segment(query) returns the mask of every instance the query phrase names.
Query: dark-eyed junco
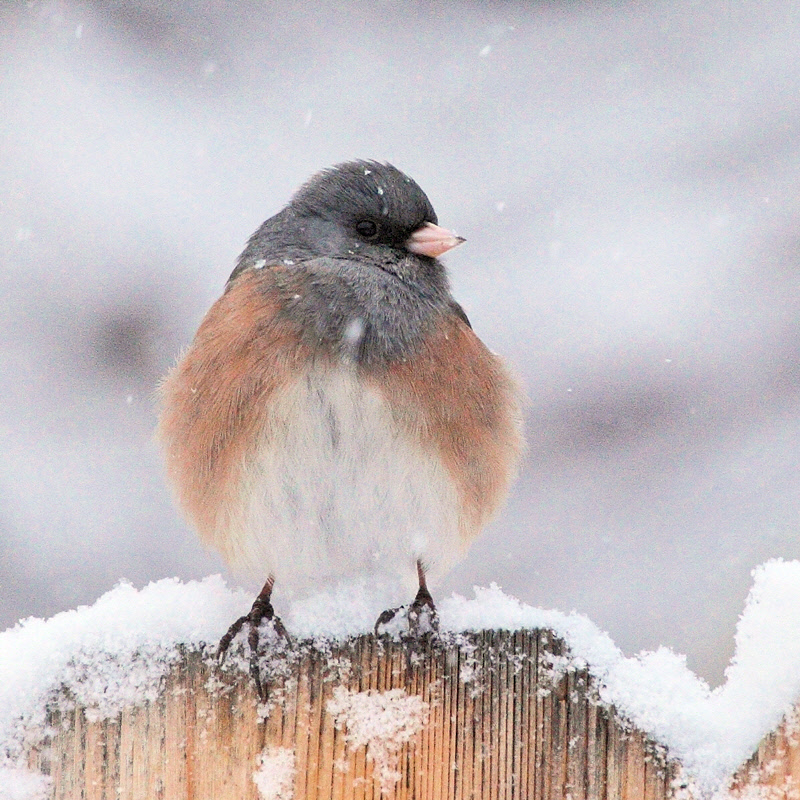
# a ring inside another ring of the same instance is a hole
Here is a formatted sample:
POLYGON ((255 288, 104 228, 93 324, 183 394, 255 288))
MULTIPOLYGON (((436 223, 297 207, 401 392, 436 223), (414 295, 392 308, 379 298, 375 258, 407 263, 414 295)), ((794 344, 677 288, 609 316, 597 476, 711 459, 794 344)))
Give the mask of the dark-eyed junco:
POLYGON ((288 206, 264 223, 250 239, 222 295, 206 315, 190 347, 165 380, 158 434, 178 501, 206 543, 218 549, 230 564, 268 579, 250 614, 233 625, 221 649, 246 621, 251 624, 251 643, 256 644, 259 621, 274 617, 269 597, 275 580, 292 587, 315 586, 365 575, 417 576, 420 589, 411 611, 434 607, 425 580, 448 569, 502 503, 516 469, 522 445, 519 391, 503 364, 475 335, 463 310, 452 298, 445 269, 437 257, 464 241, 439 225, 428 197, 413 180, 389 164, 358 160, 321 171, 298 191, 288 206))

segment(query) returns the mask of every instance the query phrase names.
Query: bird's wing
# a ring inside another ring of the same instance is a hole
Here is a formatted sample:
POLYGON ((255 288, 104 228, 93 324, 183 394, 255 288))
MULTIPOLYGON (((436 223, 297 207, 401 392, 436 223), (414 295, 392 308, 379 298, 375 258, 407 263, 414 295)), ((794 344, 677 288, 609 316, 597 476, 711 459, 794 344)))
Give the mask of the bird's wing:
POLYGON ((296 325, 278 313, 283 301, 269 273, 260 270, 242 273, 206 314, 190 347, 167 377, 161 388, 162 407, 157 434, 166 456, 167 473, 184 511, 206 540, 213 540, 225 508, 235 500, 230 493, 237 491, 241 471, 251 448, 257 446, 270 396, 288 384, 310 358, 296 325))
POLYGON ((523 446, 521 404, 522 393, 516 381, 500 359, 490 352, 458 314, 445 316, 433 334, 425 340, 418 354, 408 360, 393 362, 372 376, 375 386, 392 410, 395 420, 406 430, 408 437, 441 457, 458 489, 463 508, 462 533, 467 539, 473 537, 502 502, 515 475, 523 446))

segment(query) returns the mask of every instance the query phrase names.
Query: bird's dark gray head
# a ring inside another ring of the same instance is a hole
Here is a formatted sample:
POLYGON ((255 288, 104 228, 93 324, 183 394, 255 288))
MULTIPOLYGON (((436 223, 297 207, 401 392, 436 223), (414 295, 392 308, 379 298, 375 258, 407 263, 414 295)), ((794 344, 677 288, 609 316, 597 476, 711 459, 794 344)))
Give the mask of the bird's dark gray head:
POLYGON ((358 261, 394 273, 402 279, 413 279, 415 272, 423 276, 443 269, 434 258, 462 240, 436 226, 437 216, 427 196, 415 181, 393 166, 373 161, 352 161, 318 172, 298 191, 285 209, 265 222, 251 238, 231 278, 251 267, 293 262, 298 263, 324 257, 358 261), (442 245, 431 244, 429 240, 438 238, 442 245))
POLYGON ((455 313, 468 324, 465 314, 451 297, 446 272, 436 257, 464 240, 439 226, 431 203, 418 184, 392 165, 369 161, 353 161, 319 172, 300 188, 287 207, 264 223, 252 236, 227 284, 230 288, 239 274, 252 269, 264 269, 265 286, 286 298, 280 314, 296 323, 316 348, 323 343, 341 356, 366 365, 409 356, 442 314, 455 313))
POLYGON ((427 196, 415 181, 393 166, 372 161, 353 161, 319 172, 295 194, 291 206, 299 216, 312 219, 318 218, 338 226, 346 236, 356 243, 382 244, 403 249, 410 235, 427 222, 437 224, 437 216, 427 196))

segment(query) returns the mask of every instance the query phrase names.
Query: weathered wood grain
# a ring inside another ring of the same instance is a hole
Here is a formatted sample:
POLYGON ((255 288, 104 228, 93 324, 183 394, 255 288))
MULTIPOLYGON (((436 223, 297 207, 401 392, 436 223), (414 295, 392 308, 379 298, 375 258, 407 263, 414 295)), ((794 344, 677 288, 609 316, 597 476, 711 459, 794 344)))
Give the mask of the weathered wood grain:
MULTIPOLYGON (((565 646, 548 631, 484 632, 406 644, 367 636, 317 647, 307 642, 265 660, 265 673, 271 675, 269 703, 260 707, 247 675, 235 670, 223 671, 197 653, 187 655, 165 680, 157 700, 121 711, 114 719, 91 723, 84 708, 50 710, 49 740, 30 754, 30 766, 52 776, 54 800, 263 800, 253 779, 261 754, 288 753, 295 757, 292 800, 666 800, 673 766, 664 751, 598 701, 586 669, 570 669, 565 646), (366 744, 353 744, 353 717, 338 718, 330 709, 335 692, 344 690, 353 698, 416 697, 423 701, 426 716, 406 741, 395 741, 380 731, 366 744)), ((267 800, 289 800, 287 793, 267 800)))
POLYGON ((737 773, 733 781, 730 793, 731 798, 745 800, 796 800, 800 795, 800 704, 797 704, 785 717, 777 729, 764 737, 755 753, 737 773))

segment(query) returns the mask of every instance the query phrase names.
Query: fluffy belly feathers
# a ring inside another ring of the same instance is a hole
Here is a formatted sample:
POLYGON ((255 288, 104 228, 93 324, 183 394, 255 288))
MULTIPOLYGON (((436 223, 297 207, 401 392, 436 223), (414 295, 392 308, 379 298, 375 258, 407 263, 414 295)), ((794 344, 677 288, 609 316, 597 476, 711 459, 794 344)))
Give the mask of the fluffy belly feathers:
POLYGON ((370 574, 390 575, 413 581, 417 558, 435 575, 447 570, 464 549, 459 533, 458 493, 453 481, 439 458, 409 441, 379 391, 358 380, 354 367, 313 368, 282 390, 269 406, 258 446, 241 469, 220 517, 221 534, 215 543, 231 563, 260 577, 270 571, 280 583, 295 589, 370 574))

